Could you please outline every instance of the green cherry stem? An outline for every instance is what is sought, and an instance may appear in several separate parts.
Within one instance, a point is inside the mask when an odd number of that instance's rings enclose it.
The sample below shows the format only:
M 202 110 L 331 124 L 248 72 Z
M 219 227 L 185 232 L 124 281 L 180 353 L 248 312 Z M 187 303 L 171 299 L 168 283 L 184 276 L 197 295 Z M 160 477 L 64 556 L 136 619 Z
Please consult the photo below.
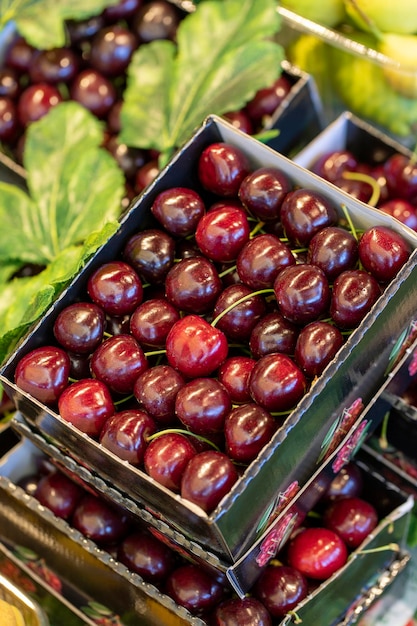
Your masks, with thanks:
M 174 433 L 183 434 L 195 438 L 200 441 L 209 445 L 215 449 L 215 450 L 220 451 L 220 448 L 210 440 L 203 436 L 191 432 L 185 429 L 177 428 L 168 428 L 149 435 L 147 439 L 148 442 L 158 438 L 164 434 L 169 434 Z
M 342 174 L 342 177 L 348 180 L 354 180 L 367 183 L 372 187 L 372 193 L 370 198 L 367 203 L 371 206 L 375 207 L 378 203 L 380 199 L 381 191 L 380 185 L 378 183 L 375 178 L 366 174 L 358 172 L 353 172 L 347 171 Z
M 211 323 L 211 326 L 215 327 L 222 317 L 223 317 L 237 306 L 242 303 L 257 295 L 272 294 L 274 293 L 274 290 L 271 288 L 264 289 L 252 292 L 251 293 L 241 297 L 220 313 L 215 317 Z

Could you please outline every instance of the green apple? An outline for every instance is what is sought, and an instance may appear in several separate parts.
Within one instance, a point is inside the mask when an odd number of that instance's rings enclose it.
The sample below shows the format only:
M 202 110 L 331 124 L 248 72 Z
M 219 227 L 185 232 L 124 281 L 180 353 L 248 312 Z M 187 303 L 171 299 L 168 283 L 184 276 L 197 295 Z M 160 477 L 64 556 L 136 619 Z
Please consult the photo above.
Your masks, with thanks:
M 378 50 L 383 54 L 393 61 L 392 66 L 388 63 L 384 65 L 384 73 L 389 84 L 399 93 L 407 97 L 413 98 L 417 98 L 417 35 L 408 35 L 393 33 L 385 33 L 378 45 Z
M 345 16 L 344 0 L 282 0 L 279 4 L 284 8 L 292 11 L 300 16 L 328 27 L 333 27 L 342 22 Z
M 344 0 L 346 13 L 354 22 L 358 27 L 365 31 L 372 30 L 371 24 L 377 29 L 385 33 L 410 34 L 417 32 L 417 5 L 416 0 Z

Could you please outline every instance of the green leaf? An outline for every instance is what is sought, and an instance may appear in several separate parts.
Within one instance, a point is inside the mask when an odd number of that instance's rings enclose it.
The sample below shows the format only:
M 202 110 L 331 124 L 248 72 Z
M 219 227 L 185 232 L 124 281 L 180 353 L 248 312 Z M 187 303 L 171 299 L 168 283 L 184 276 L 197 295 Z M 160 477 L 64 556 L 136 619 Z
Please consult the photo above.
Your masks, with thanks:
M 47 49 L 64 46 L 68 43 L 64 20 L 73 19 L 81 20 L 100 13 L 106 7 L 117 3 L 117 0 L 0 0 L 0 32 L 8 23 L 13 22 L 16 29 L 30 44 L 39 49 Z
M 159 41 L 140 46 L 133 56 L 128 73 L 128 79 L 121 115 L 122 122 L 121 141 L 133 146 L 154 149 L 169 155 L 184 143 L 209 114 L 221 115 L 229 111 L 241 108 L 253 97 L 258 90 L 271 84 L 280 74 L 284 52 L 281 46 L 269 39 L 279 30 L 281 23 L 275 0 L 207 0 L 181 22 L 177 34 L 177 44 Z
M 81 243 L 89 234 L 120 215 L 124 188 L 123 173 L 112 156 L 100 147 L 103 136 L 102 126 L 92 114 L 76 102 L 66 102 L 55 107 L 43 118 L 29 127 L 25 147 L 24 164 L 28 174 L 27 181 L 30 195 L 9 183 L 0 183 L 0 217 L 3 227 L 0 233 L 0 260 L 46 265 L 67 247 Z

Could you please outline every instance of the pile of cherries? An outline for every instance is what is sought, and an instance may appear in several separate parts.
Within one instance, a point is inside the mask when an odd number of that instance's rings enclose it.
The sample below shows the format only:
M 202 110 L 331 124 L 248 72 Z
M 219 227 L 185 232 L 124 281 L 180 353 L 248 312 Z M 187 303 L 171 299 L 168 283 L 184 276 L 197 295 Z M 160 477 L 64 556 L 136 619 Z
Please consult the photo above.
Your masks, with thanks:
M 264 568 L 254 586 L 244 599 L 236 597 L 222 572 L 207 568 L 181 554 L 155 529 L 135 519 L 127 512 L 111 503 L 44 459 L 37 472 L 22 479 L 19 484 L 43 505 L 102 549 L 111 553 L 116 560 L 167 595 L 194 615 L 198 615 L 212 626 L 270 626 L 290 612 L 296 612 L 298 604 L 346 563 L 350 553 L 358 548 L 379 522 L 379 513 L 365 496 L 363 470 L 352 461 L 338 473 L 324 493 L 314 512 L 301 521 L 278 556 Z
M 357 156 L 353 151 L 348 149 L 327 151 L 315 159 L 310 169 L 328 181 L 334 184 L 354 197 L 366 203 L 370 202 L 374 206 L 385 213 L 395 218 L 413 230 L 417 231 L 417 162 L 405 154 L 397 152 L 386 153 L 384 149 L 376 148 L 373 155 L 371 152 L 366 161 Z
M 159 193 L 150 208 L 156 224 L 128 235 L 119 258 L 105 262 L 89 273 L 85 291 L 59 312 L 51 329 L 51 343 L 33 349 L 19 360 L 13 377 L 16 385 L 119 457 L 146 472 L 153 479 L 210 514 L 275 433 L 324 369 L 335 358 L 347 335 L 355 329 L 409 257 L 412 248 L 401 234 L 385 226 L 375 226 L 362 233 L 352 232 L 340 223 L 336 208 L 323 193 L 296 186 L 282 169 L 275 167 L 252 168 L 245 152 L 230 143 L 216 142 L 203 149 L 195 168 L 199 188 L 173 187 Z
M 36 49 L 20 36 L 16 35 L 5 51 L 4 63 L 0 70 L 0 144 L 17 162 L 22 163 L 26 129 L 30 123 L 41 118 L 54 106 L 65 100 L 73 100 L 82 105 L 105 124 L 105 146 L 115 158 L 125 175 L 128 192 L 132 195 L 139 193 L 153 178 L 158 171 L 157 156 L 154 152 L 129 146 L 119 141 L 120 115 L 128 68 L 134 53 L 140 45 L 161 39 L 175 41 L 177 28 L 186 13 L 167 0 L 121 0 L 115 5 L 109 6 L 101 13 L 83 21 L 70 21 L 66 22 L 67 43 L 64 47 L 45 50 Z M 243 110 L 228 112 L 224 117 L 243 131 L 252 134 L 261 130 L 266 118 L 272 115 L 292 88 L 292 81 L 283 73 L 272 86 L 259 91 Z

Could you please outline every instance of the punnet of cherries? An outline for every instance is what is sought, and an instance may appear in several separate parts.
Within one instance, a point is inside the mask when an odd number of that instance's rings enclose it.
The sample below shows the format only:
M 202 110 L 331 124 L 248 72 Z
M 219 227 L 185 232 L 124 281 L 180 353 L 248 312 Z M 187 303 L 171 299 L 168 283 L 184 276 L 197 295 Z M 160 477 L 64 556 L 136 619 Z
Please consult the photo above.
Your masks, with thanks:
M 66 22 L 68 43 L 64 47 L 45 50 L 34 48 L 18 33 L 6 47 L 3 61 L 0 65 L 0 142 L 2 150 L 22 165 L 27 126 L 44 116 L 51 108 L 63 101 L 72 100 L 82 105 L 104 123 L 104 146 L 114 157 L 125 175 L 128 194 L 132 197 L 144 189 L 158 173 L 158 154 L 151 150 L 128 146 L 119 139 L 121 125 L 120 112 L 123 102 L 127 73 L 134 52 L 142 45 L 157 40 L 175 41 L 178 26 L 187 13 L 168 0 L 120 0 L 117 4 L 107 7 L 99 14 L 84 20 L 70 20 Z M 258 91 L 243 109 L 227 112 L 224 117 L 243 132 L 254 135 L 263 129 L 265 120 L 269 119 L 292 89 L 293 81 L 284 71 L 273 84 Z
M 35 473 L 26 476 L 17 483 L 58 518 L 65 521 L 100 548 L 112 554 L 116 561 L 126 566 L 128 570 L 173 599 L 177 605 L 184 607 L 193 615 L 199 616 L 211 626 L 269 626 L 280 621 L 287 614 L 297 615 L 297 606 L 346 564 L 353 551 L 360 551 L 361 544 L 375 529 L 385 514 L 369 498 L 370 488 L 366 489 L 366 479 L 362 467 L 352 461 L 343 467 L 325 490 L 315 508 L 300 521 L 282 550 L 264 569 L 253 587 L 244 598 L 237 597 L 226 580 L 225 574 L 181 554 L 171 546 L 158 530 L 131 517 L 129 513 L 114 504 L 62 471 L 46 460 L 41 460 Z
M 405 237 L 393 228 L 376 224 L 363 232 L 353 228 L 354 217 L 339 211 L 324 193 L 297 186 L 280 167 L 252 167 L 245 151 L 229 142 L 218 141 L 203 148 L 194 166 L 200 188 L 171 187 L 157 193 L 149 210 L 156 222 L 127 236 L 119 256 L 104 262 L 89 273 L 85 291 L 59 311 L 54 321 L 49 344 L 36 347 L 19 359 L 13 376 L 16 386 L 60 415 L 62 419 L 156 481 L 210 515 L 265 446 L 322 373 L 409 258 L 412 248 Z

